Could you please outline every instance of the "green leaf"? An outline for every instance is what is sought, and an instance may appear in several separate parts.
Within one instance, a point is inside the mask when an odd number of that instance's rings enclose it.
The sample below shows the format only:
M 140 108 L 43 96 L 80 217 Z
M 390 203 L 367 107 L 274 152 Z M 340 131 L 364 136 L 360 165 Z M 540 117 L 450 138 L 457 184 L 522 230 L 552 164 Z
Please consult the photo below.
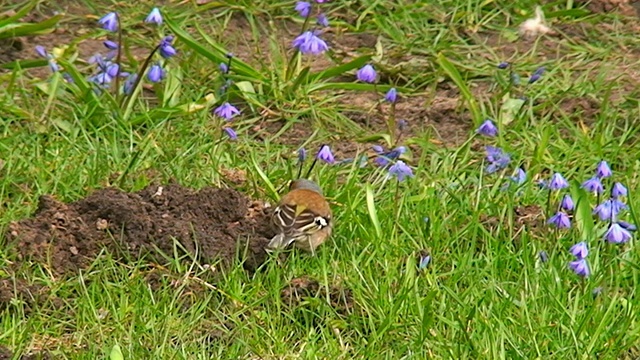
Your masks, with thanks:
M 364 142 L 362 143 L 371 142 L 376 142 L 382 139 L 386 142 L 389 147 L 391 144 L 391 138 L 389 134 L 383 133 L 378 133 L 376 134 L 375 134 L 357 139 L 358 142 Z
M 382 232 L 381 225 L 378 219 L 377 212 L 375 205 L 374 196 L 374 192 L 370 184 L 366 184 L 366 199 L 368 212 L 376 234 L 377 239 L 382 239 Z
M 443 70 L 456 85 L 459 89 L 463 97 L 466 101 L 472 114 L 474 122 L 478 122 L 482 119 L 482 115 L 480 110 L 469 88 L 459 72 L 453 64 L 445 57 L 443 53 L 439 53 L 437 57 L 437 62 Z
M 112 348 L 109 356 L 110 360 L 124 360 L 124 357 L 119 345 L 115 344 Z
M 18 21 L 29 13 L 40 1 L 39 0 L 35 0 L 30 2 L 18 11 L 12 16 L 5 18 L 7 19 L 0 20 L 0 32 L 3 27 L 7 26 L 12 23 L 18 22 Z
M 64 15 L 62 14 L 58 14 L 48 19 L 38 23 L 16 23 L 7 25 L 0 28 L 0 39 L 16 37 L 28 35 L 38 35 L 50 33 L 52 32 L 59 21 Z
M 43 67 L 48 65 L 48 61 L 45 59 L 28 59 L 24 60 L 18 60 L 3 64 L 0 65 L 0 68 L 11 70 L 24 69 L 32 68 Z
M 575 210 L 574 215 L 576 227 L 579 231 L 581 240 L 589 239 L 593 238 L 594 225 L 592 212 L 589 197 L 591 196 L 583 189 L 577 185 L 572 187 L 571 191 L 573 199 L 575 200 Z
M 507 94 L 505 97 L 506 99 L 501 107 L 500 112 L 499 122 L 503 125 L 507 125 L 513 121 L 526 101 L 518 98 L 509 98 Z
M 166 24 L 175 36 L 188 47 L 216 64 L 229 61 L 226 55 L 229 52 L 212 39 L 202 30 L 198 26 L 198 29 L 201 35 L 213 49 L 211 51 L 197 41 L 189 34 L 183 30 L 169 18 L 165 17 L 164 19 Z M 232 68 L 234 73 L 256 81 L 263 82 L 266 80 L 261 73 L 238 58 L 233 58 Z
M 300 85 L 304 83 L 305 84 L 309 83 L 308 82 L 310 67 L 305 67 L 298 75 L 296 79 L 292 85 L 291 84 L 290 90 L 291 92 L 295 92 Z

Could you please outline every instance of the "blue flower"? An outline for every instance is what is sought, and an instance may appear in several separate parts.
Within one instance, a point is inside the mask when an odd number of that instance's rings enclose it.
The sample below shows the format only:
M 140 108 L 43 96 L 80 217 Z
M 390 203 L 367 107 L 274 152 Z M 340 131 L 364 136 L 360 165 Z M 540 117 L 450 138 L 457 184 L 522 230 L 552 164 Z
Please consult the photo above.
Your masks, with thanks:
M 330 147 L 327 145 L 323 145 L 320 149 L 316 157 L 321 160 L 329 164 L 334 164 L 335 162 L 335 158 L 331 151 Z
M 385 95 L 385 99 L 386 101 L 391 103 L 395 103 L 397 99 L 397 91 L 395 88 L 391 88 Z
M 569 184 L 565 178 L 560 174 L 558 173 L 554 173 L 548 184 L 548 188 L 552 190 L 558 190 L 566 188 L 570 185 Z
M 157 63 L 153 65 L 152 65 L 149 70 L 147 74 L 147 79 L 153 83 L 156 83 L 162 81 L 165 77 L 166 75 L 164 69 Z
M 419 264 L 418 267 L 419 270 L 423 270 L 427 268 L 431 261 L 431 256 L 427 255 L 422 255 L 420 258 Z
M 587 278 L 590 274 L 590 269 L 586 259 L 578 259 L 580 260 L 573 261 L 569 263 L 569 268 L 573 271 L 578 275 Z
M 612 219 L 612 215 L 615 215 L 612 212 L 612 201 L 610 200 L 606 200 L 601 203 L 602 204 L 597 205 L 595 209 L 593 210 L 593 214 L 597 215 L 600 219 L 602 221 L 608 221 Z
M 604 188 L 599 177 L 593 177 L 589 179 L 582 183 L 581 187 L 587 191 L 588 192 L 600 194 L 604 191 Z
M 307 157 L 307 153 L 305 149 L 304 148 L 300 148 L 298 151 L 298 159 L 299 163 L 301 163 L 305 161 Z
M 622 184 L 619 182 L 615 182 L 611 190 L 611 197 L 615 199 L 616 199 L 623 196 L 627 196 L 628 192 L 627 188 Z
M 549 258 L 547 252 L 543 250 L 538 253 L 538 256 L 541 262 L 545 263 L 548 262 Z
M 297 1 L 295 5 L 294 9 L 298 12 L 301 17 L 306 18 L 309 16 L 311 9 L 312 5 L 308 2 L 304 1 Z
M 317 16 L 317 20 L 316 22 L 319 26 L 323 27 L 327 27 L 329 26 L 329 22 L 327 16 L 324 14 L 322 13 Z
M 236 132 L 230 127 L 225 127 L 224 130 L 226 134 L 230 139 L 231 140 L 237 140 L 238 137 Z
M 628 242 L 632 236 L 630 232 L 618 223 L 614 222 L 609 226 L 609 228 L 605 234 L 604 237 L 608 242 L 617 244 L 624 243 Z
M 116 32 L 118 28 L 118 16 L 116 12 L 110 12 L 104 16 L 100 19 L 99 19 L 98 23 L 102 25 L 104 29 L 112 32 Z
M 496 137 L 498 133 L 498 129 L 494 123 L 491 119 L 487 119 L 477 128 L 476 132 L 479 134 L 490 137 Z
M 145 20 L 146 23 L 154 23 L 158 25 L 161 25 L 163 21 L 163 18 L 161 14 L 159 9 L 155 6 L 148 15 Z
M 406 152 L 406 147 L 400 146 L 388 152 L 384 152 L 384 150 L 381 146 L 380 148 L 375 150 L 382 150 L 378 152 L 379 155 L 374 161 L 376 164 L 382 167 L 387 165 L 392 161 L 398 158 Z M 376 147 L 376 145 L 373 146 Z
M 117 50 L 118 48 L 118 43 L 110 40 L 105 40 L 103 43 L 103 44 L 107 49 L 112 50 Z
M 367 64 L 357 71 L 356 76 L 359 81 L 361 81 L 369 83 L 374 83 L 376 80 L 377 74 L 374 68 L 371 64 Z
M 561 209 L 565 210 L 566 211 L 570 211 L 574 209 L 574 202 L 572 198 L 569 194 L 565 194 L 563 197 L 560 205 Z
M 621 227 L 629 231 L 636 231 L 637 229 L 637 228 L 634 224 L 628 223 L 629 222 L 619 220 L 618 223 Z
M 571 227 L 571 222 L 569 216 L 565 213 L 561 211 L 559 211 L 548 220 L 547 223 L 554 226 L 559 229 L 566 229 Z
M 545 71 L 545 67 L 538 67 L 540 68 L 536 69 L 530 78 L 529 81 L 530 84 L 535 82 L 539 80 L 541 78 Z
M 174 56 L 177 54 L 177 50 L 172 46 L 172 42 L 174 38 L 173 36 L 165 36 L 161 41 L 159 47 L 159 51 L 160 55 L 164 58 L 169 58 Z
M 398 181 L 403 181 L 407 177 L 413 177 L 414 175 L 412 169 L 408 166 L 407 166 L 403 161 L 399 160 L 389 168 L 389 175 L 397 177 Z
M 527 179 L 527 175 L 525 171 L 522 167 L 519 167 L 516 171 L 515 175 L 510 177 L 510 180 L 517 184 L 518 185 L 522 185 Z
M 505 69 L 509 67 L 511 65 L 507 62 L 503 62 L 505 61 L 501 62 L 497 65 L 498 70 L 499 69 Z
M 612 176 L 612 172 L 607 162 L 603 160 L 604 161 L 599 162 L 596 168 L 596 176 L 600 178 L 604 178 Z
M 219 69 L 223 74 L 227 74 L 229 72 L 229 68 L 227 64 L 223 62 L 219 64 Z
M 585 241 L 577 243 L 570 248 L 570 252 L 578 259 L 582 259 L 586 258 L 589 252 L 588 251 L 588 247 Z
M 511 160 L 510 155 L 501 149 L 497 147 L 490 146 L 486 146 L 485 149 L 487 154 L 486 159 L 489 163 L 485 171 L 490 174 L 507 167 Z
M 214 110 L 214 114 L 228 121 L 231 121 L 235 116 L 240 114 L 240 110 L 239 110 L 228 102 L 225 102 Z
M 46 48 L 40 45 L 38 45 L 34 47 L 37 54 L 44 58 L 49 58 L 51 57 L 49 53 L 46 50 Z
M 318 37 L 315 33 L 310 31 L 307 31 L 295 38 L 292 43 L 292 46 L 297 49 L 303 54 L 310 54 L 317 55 L 322 53 L 328 50 L 328 46 L 325 41 Z
M 136 82 L 138 75 L 134 73 L 127 78 L 123 85 L 123 91 L 125 95 L 129 95 L 133 92 L 134 88 L 133 88 Z

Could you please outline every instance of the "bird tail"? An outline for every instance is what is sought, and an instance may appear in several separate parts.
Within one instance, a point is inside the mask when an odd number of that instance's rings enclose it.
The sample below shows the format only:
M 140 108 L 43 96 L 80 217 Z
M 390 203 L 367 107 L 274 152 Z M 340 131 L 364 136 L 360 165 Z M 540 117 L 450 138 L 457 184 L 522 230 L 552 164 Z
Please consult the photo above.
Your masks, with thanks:
M 279 233 L 271 239 L 267 246 L 267 249 L 271 250 L 280 249 L 284 249 L 290 245 L 295 239 L 291 238 L 287 238 L 283 233 Z

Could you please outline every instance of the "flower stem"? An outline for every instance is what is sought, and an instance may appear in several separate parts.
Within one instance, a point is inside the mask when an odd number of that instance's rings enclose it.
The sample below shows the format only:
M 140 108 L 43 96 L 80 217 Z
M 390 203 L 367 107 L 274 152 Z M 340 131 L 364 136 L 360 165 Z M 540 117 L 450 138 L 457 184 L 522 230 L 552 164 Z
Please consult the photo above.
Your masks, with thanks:
M 115 82 L 115 99 L 117 104 L 120 95 L 119 93 L 120 91 L 119 85 L 120 81 L 120 75 L 122 68 L 121 60 L 122 56 L 122 26 L 120 18 L 120 15 L 116 13 L 116 17 L 118 24 L 118 48 L 116 58 L 116 63 L 118 67 Z
M 161 45 L 160 44 L 156 46 L 145 60 L 141 68 L 137 74 L 137 76 L 134 85 L 133 85 L 131 90 L 131 94 L 134 94 L 137 88 L 142 80 L 143 77 L 145 72 L 149 66 L 150 62 L 154 55 L 159 49 Z M 124 97 L 121 100 L 124 101 Z M 122 101 L 121 103 L 122 106 Z

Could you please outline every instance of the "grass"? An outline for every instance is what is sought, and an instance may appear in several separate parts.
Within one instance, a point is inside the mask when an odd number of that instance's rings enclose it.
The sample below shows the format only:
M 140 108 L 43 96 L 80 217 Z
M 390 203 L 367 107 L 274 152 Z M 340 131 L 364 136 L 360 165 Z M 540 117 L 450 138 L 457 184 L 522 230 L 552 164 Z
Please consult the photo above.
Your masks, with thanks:
M 347 164 L 321 167 L 316 174 L 334 204 L 336 227 L 332 239 L 313 257 L 295 252 L 283 265 L 270 262 L 253 275 L 235 266 L 213 282 L 206 267 L 187 259 L 169 259 L 167 264 L 149 264 L 143 260 L 116 261 L 105 251 L 89 269 L 62 279 L 49 273 L 44 265 L 26 262 L 16 273 L 9 264 L 17 262 L 15 247 L 0 238 L 0 276 L 51 288 L 51 297 L 32 304 L 16 299 L 0 311 L 0 344 L 17 354 L 50 353 L 53 358 L 118 358 L 114 347 L 118 345 L 124 358 L 281 358 L 630 359 L 640 357 L 637 289 L 640 284 L 640 255 L 634 241 L 616 246 L 602 240 L 603 225 L 594 226 L 589 210 L 596 200 L 579 189 L 580 183 L 590 177 L 601 158 L 613 165 L 615 179 L 629 187 L 627 220 L 637 224 L 638 157 L 637 90 L 628 88 L 637 78 L 638 57 L 626 49 L 636 37 L 630 20 L 618 14 L 593 14 L 568 1 L 545 5 L 548 20 L 563 33 L 526 43 L 516 39 L 517 26 L 534 12 L 527 1 L 421 1 L 403 6 L 402 2 L 361 0 L 327 5 L 334 32 L 332 47 L 340 44 L 343 32 L 378 34 L 377 48 L 349 49 L 358 55 L 372 55 L 387 84 L 405 88 L 402 101 L 424 98 L 405 117 L 431 108 L 444 83 L 460 89 L 456 114 L 464 114 L 466 135 L 443 139 L 448 147 L 431 140 L 443 125 L 416 126 L 406 142 L 415 177 L 404 182 L 384 181 L 384 169 Z M 283 19 L 301 24 L 288 2 L 239 1 L 230 6 L 223 1 L 197 7 L 187 4 L 162 7 L 174 26 L 185 30 L 203 50 L 176 41 L 181 56 L 169 61 L 169 79 L 154 88 L 159 96 L 138 97 L 128 119 L 94 95 L 75 96 L 54 87 L 52 79 L 36 80 L 20 68 L 3 74 L 0 149 L 0 196 L 3 200 L 0 228 L 34 213 L 40 195 L 53 194 L 62 201 L 74 201 L 101 187 L 114 186 L 130 191 L 173 179 L 187 187 L 234 186 L 254 198 L 275 200 L 275 191 L 289 175 L 296 148 L 329 144 L 338 148 L 374 133 L 352 123 L 344 113 L 358 107 L 340 101 L 341 95 L 358 89 L 365 100 L 372 88 L 353 86 L 353 68 L 324 91 L 315 91 L 316 82 L 301 77 L 294 88 L 286 77 L 287 53 L 279 46 L 291 40 L 274 35 L 265 40 L 262 32 L 280 28 Z M 211 117 L 204 97 L 221 86 L 212 43 L 232 52 L 264 78 L 261 83 L 240 75 L 231 99 L 243 105 L 243 115 L 232 123 L 240 138 L 232 143 L 221 133 L 222 122 Z M 547 194 L 535 184 L 558 171 L 572 182 L 569 191 L 578 202 L 571 231 L 555 231 L 542 224 L 525 226 L 513 209 L 523 205 L 546 206 Z M 507 96 L 521 95 L 507 90 L 509 75 L 494 68 L 505 56 L 525 82 L 540 64 L 548 68 L 540 82 L 519 89 L 527 98 L 519 114 L 506 121 L 500 110 Z M 135 24 L 153 7 L 152 2 L 120 4 L 132 45 L 149 49 L 148 39 L 157 35 Z M 295 307 L 287 305 L 280 293 L 293 278 L 307 275 L 316 278 L 324 290 Z M 312 136 L 286 142 L 292 128 L 280 134 L 256 134 L 254 127 L 264 119 L 290 121 L 287 126 L 312 124 Z M 512 164 L 499 174 L 484 174 L 482 144 L 499 145 L 511 154 Z M 589 242 L 591 276 L 583 280 L 568 269 L 570 245 L 583 240 Z M 485 139 L 472 134 L 484 116 L 502 120 L 498 139 Z M 530 178 L 523 186 L 502 190 L 516 166 L 524 165 Z M 352 306 L 346 309 L 329 305 L 332 287 L 350 291 Z M 225 181 L 221 168 L 246 170 L 248 180 L 239 186 Z M 247 19 L 248 32 L 226 35 L 221 31 L 236 18 Z M 433 259 L 424 271 L 416 269 L 418 252 L 427 248 Z M 106 13 L 113 3 L 85 0 L 96 16 Z M 571 108 L 567 103 L 583 99 L 594 100 L 595 109 Z M 70 14 L 61 21 L 65 27 L 81 26 L 82 16 Z M 87 38 L 105 36 L 105 31 L 89 28 Z M 540 250 L 549 253 L 549 262 L 539 261 Z M 201 110 L 183 111 L 193 104 L 204 105 Z M 249 55 L 256 53 L 265 61 L 257 62 Z M 418 114 L 409 121 L 425 122 Z M 159 274 L 153 285 L 149 274 Z

